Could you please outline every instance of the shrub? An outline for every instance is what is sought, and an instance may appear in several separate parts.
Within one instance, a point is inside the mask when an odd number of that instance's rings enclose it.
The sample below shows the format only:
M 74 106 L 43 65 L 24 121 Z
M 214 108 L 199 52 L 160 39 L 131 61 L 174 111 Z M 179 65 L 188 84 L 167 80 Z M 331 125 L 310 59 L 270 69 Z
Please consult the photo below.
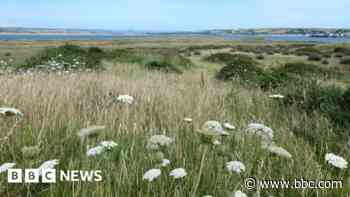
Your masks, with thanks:
M 325 58 L 331 58 L 331 54 L 327 53 L 324 53 L 323 56 Z
M 327 69 L 323 68 L 313 64 L 308 64 L 301 62 L 297 62 L 295 63 L 288 63 L 282 67 L 278 69 L 280 72 L 284 72 L 290 74 L 301 76 L 325 76 L 332 73 Z
M 171 72 L 178 73 L 178 74 L 182 73 L 182 71 L 174 65 L 171 63 L 167 61 L 151 61 L 145 64 L 146 68 L 152 70 L 156 70 L 166 72 Z
M 328 60 L 324 60 L 323 59 L 322 64 L 327 65 L 329 64 L 329 61 Z
M 341 47 L 337 47 L 334 49 L 334 53 L 335 53 L 350 54 L 350 49 L 349 48 Z
M 103 54 L 104 52 L 101 48 L 97 47 L 89 47 L 88 49 L 88 53 L 91 54 Z
M 202 54 L 201 53 L 200 51 L 196 51 L 195 50 L 194 55 L 198 56 Z
M 263 70 L 261 68 L 257 67 L 257 63 L 250 57 L 245 55 L 232 55 L 228 56 L 224 55 L 225 59 L 228 63 L 216 74 L 216 78 L 222 80 L 230 80 L 234 78 L 239 78 L 244 80 L 253 81 L 257 81 L 259 76 L 263 74 Z
M 337 53 L 333 56 L 337 58 L 341 58 L 345 55 L 342 53 Z
M 265 59 L 266 58 L 262 55 L 258 55 L 257 54 L 256 59 L 261 60 Z
M 36 55 L 26 60 L 24 64 L 19 66 L 16 70 L 29 69 L 44 69 L 51 70 L 51 68 L 61 69 L 65 70 L 84 69 L 101 69 L 100 65 L 102 56 L 96 56 L 95 53 L 90 52 L 87 50 L 75 45 L 70 45 L 69 44 L 55 48 L 47 48 L 40 52 Z
M 340 128 L 350 128 L 350 90 L 348 89 L 344 91 L 343 89 L 337 87 L 331 86 L 327 87 L 323 87 L 314 81 L 308 83 L 304 83 L 302 87 L 295 88 L 287 94 L 283 102 L 287 106 L 292 105 L 296 106 L 300 109 L 305 111 L 310 114 L 316 111 L 321 113 L 329 118 L 334 124 L 336 126 Z
M 340 60 L 340 64 L 349 65 L 350 65 L 350 56 L 346 56 L 348 57 L 345 57 Z
M 205 61 L 220 63 L 230 63 L 230 62 L 235 60 L 236 59 L 238 55 L 234 54 L 226 53 L 218 53 L 211 55 L 204 58 Z
M 260 75 L 259 80 L 259 85 L 261 89 L 266 90 L 278 88 L 286 85 L 292 81 L 293 81 L 297 80 L 295 79 L 287 73 L 279 71 L 280 70 L 272 70 L 272 71 L 264 73 L 263 75 Z
M 304 48 L 299 48 L 295 50 L 295 53 L 300 56 L 307 56 L 315 54 L 321 54 L 321 53 L 318 49 L 311 47 L 302 47 Z
M 321 61 L 322 57 L 320 55 L 316 54 L 309 54 L 308 56 L 308 60 L 311 61 Z
M 4 55 L 4 56 L 9 57 L 12 55 L 10 52 L 6 52 Z

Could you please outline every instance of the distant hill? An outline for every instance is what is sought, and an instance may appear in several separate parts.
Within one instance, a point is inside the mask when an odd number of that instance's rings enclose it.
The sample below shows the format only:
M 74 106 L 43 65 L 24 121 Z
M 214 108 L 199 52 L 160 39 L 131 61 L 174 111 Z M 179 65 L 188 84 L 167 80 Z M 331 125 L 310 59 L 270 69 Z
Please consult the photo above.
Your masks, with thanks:
M 343 34 L 350 35 L 350 29 L 340 28 L 254 28 L 252 29 L 233 29 L 213 30 L 213 31 L 226 33 L 237 34 L 300 34 L 304 35 L 309 34 Z

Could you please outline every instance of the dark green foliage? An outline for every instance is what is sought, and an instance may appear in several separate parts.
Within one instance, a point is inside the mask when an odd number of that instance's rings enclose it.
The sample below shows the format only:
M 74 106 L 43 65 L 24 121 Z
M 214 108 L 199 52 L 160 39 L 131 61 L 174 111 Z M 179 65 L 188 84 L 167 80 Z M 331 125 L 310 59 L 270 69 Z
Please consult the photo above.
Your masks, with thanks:
M 240 64 L 255 65 L 257 64 L 250 56 L 241 54 L 220 53 L 217 53 L 212 55 L 211 55 L 204 58 L 204 60 L 211 62 L 222 63 L 235 63 Z
M 196 51 L 195 50 L 194 55 L 198 56 L 202 54 L 201 53 L 200 51 Z
M 332 55 L 328 53 L 324 53 L 323 56 L 325 58 L 331 58 L 332 56 Z
M 4 56 L 9 57 L 12 55 L 10 52 L 6 52 L 4 55 Z
M 350 65 L 350 56 L 346 56 L 348 57 L 345 57 L 340 60 L 340 64 L 349 65 Z
M 327 65 L 329 64 L 329 61 L 328 60 L 324 60 L 323 59 L 322 64 Z
M 217 73 L 216 78 L 222 80 L 229 80 L 235 78 L 239 78 L 246 81 L 250 81 L 253 82 L 257 80 L 259 76 L 263 74 L 263 70 L 257 66 L 257 64 L 251 57 L 244 55 L 235 55 L 219 54 L 218 56 L 213 55 L 209 59 L 221 62 L 226 60 L 226 66 L 225 66 Z
M 24 64 L 19 66 L 18 69 L 36 68 L 40 65 L 47 65 L 49 68 L 48 62 L 53 59 L 58 60 L 56 61 L 64 62 L 64 68 L 72 68 L 71 65 L 73 65 L 76 60 L 82 63 L 75 69 L 84 69 L 88 68 L 93 69 L 99 69 L 102 56 L 96 54 L 104 53 L 95 48 L 91 48 L 87 50 L 78 46 L 74 45 L 70 45 L 66 44 L 68 45 L 61 46 L 57 48 L 47 48 L 42 51 L 38 54 L 26 60 Z
M 334 53 L 335 53 L 350 54 L 350 49 L 349 48 L 341 47 L 337 47 L 334 49 Z
M 265 72 L 264 74 L 259 76 L 259 85 L 261 89 L 266 90 L 273 89 L 281 87 L 283 87 L 289 84 L 293 81 L 297 80 L 297 79 L 289 75 L 285 72 L 283 72 L 277 69 L 276 69 L 269 72 Z
M 304 48 L 299 48 L 295 50 L 295 54 L 296 54 L 300 56 L 308 56 L 316 54 L 321 55 L 321 51 L 315 48 L 311 47 L 302 47 Z
M 123 49 L 115 49 L 108 54 L 108 57 L 120 62 L 135 63 L 139 64 L 144 65 L 149 69 L 154 70 L 162 70 L 167 72 L 171 72 L 182 73 L 181 69 L 188 68 L 192 66 L 192 62 L 187 58 L 181 55 L 179 55 L 179 51 L 167 51 L 166 49 L 162 50 L 153 50 L 149 49 L 145 50 Z
M 265 59 L 266 58 L 262 55 L 258 55 L 257 54 L 256 59 L 261 60 Z
M 279 69 L 280 72 L 284 72 L 290 74 L 301 76 L 326 76 L 332 73 L 329 70 L 318 66 L 313 64 L 307 64 L 302 62 L 298 62 L 296 63 L 288 63 L 284 66 L 280 68 Z
M 288 106 L 291 105 L 296 106 L 300 109 L 305 111 L 310 114 L 316 111 L 321 113 L 329 118 L 337 128 L 350 128 L 350 89 L 344 90 L 340 88 L 332 86 L 327 87 L 323 87 L 314 81 L 309 82 L 305 82 L 304 84 L 292 89 L 286 96 L 284 100 L 284 104 Z
M 317 54 L 309 54 L 308 56 L 308 60 L 311 61 L 321 61 L 322 58 L 323 57 Z
M 342 53 L 337 53 L 333 56 L 337 58 L 341 58 L 345 55 Z
M 167 61 L 152 61 L 145 64 L 146 68 L 152 70 L 157 70 L 167 72 L 179 73 L 178 74 L 182 73 L 182 71 L 174 65 L 171 63 Z
M 88 53 L 91 54 L 104 54 L 104 52 L 101 48 L 97 47 L 89 47 L 88 49 Z

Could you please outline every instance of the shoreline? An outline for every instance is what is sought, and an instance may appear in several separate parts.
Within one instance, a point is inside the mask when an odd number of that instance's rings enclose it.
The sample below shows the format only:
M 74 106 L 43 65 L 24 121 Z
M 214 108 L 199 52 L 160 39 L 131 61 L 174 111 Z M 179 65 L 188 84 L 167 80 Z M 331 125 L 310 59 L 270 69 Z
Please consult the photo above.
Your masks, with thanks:
M 42 33 L 27 33 L 9 32 L 0 32 L 0 36 L 3 35 L 15 35 L 32 36 L 38 35 L 49 36 L 81 36 L 113 36 L 116 34 L 105 34 L 87 33 L 48 33 L 50 32 Z

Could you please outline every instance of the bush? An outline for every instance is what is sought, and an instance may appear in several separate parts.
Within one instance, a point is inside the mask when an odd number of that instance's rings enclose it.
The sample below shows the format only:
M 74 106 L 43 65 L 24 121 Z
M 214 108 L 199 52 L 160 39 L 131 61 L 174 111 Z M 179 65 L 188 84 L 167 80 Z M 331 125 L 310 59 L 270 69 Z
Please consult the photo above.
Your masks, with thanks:
M 4 55 L 4 56 L 9 57 L 12 55 L 10 52 L 6 52 Z
M 316 65 L 303 63 L 304 62 L 298 62 L 296 63 L 288 63 L 282 67 L 278 69 L 280 72 L 284 72 L 290 74 L 301 76 L 325 76 L 332 73 L 327 69 L 323 68 Z
M 309 54 L 308 56 L 308 60 L 311 61 L 321 61 L 322 57 L 320 55 L 316 54 Z
M 349 65 L 350 65 L 350 56 L 346 56 L 348 57 L 345 57 L 340 60 L 340 64 Z
M 310 114 L 316 111 L 321 113 L 326 116 L 332 121 L 334 125 L 340 128 L 350 128 L 350 90 L 348 89 L 344 91 L 343 89 L 336 87 L 332 86 L 328 87 L 323 87 L 314 81 L 308 83 L 304 83 L 303 87 L 294 88 L 293 91 L 289 92 L 286 96 L 283 103 L 287 106 L 292 105 L 296 106 L 300 109 L 305 111 Z
M 334 49 L 334 53 L 335 53 L 350 54 L 350 49 L 349 48 L 341 47 L 337 47 Z
M 266 58 L 262 55 L 258 55 L 257 54 L 256 59 L 261 60 L 265 59 Z
M 218 63 L 230 63 L 231 61 L 235 61 L 236 57 L 241 55 L 226 53 L 217 53 L 212 55 L 211 55 L 204 58 L 205 61 L 213 62 Z
M 234 78 L 239 78 L 245 80 L 251 81 L 253 82 L 258 80 L 259 76 L 263 74 L 263 70 L 261 68 L 257 67 L 257 63 L 250 57 L 245 55 L 232 55 L 228 56 L 224 55 L 226 56 L 219 56 L 222 57 L 226 57 L 224 58 L 228 63 L 216 74 L 216 78 L 222 80 L 230 80 Z
M 91 54 L 104 54 L 104 52 L 101 48 L 97 47 L 89 47 L 88 49 L 88 53 Z
M 345 55 L 342 53 L 337 53 L 333 56 L 337 58 L 341 58 Z
M 178 73 L 178 74 L 182 73 L 182 71 L 174 65 L 167 61 L 151 61 L 145 64 L 146 68 L 152 70 L 156 70 L 165 72 L 169 72 Z
M 320 55 L 322 54 L 318 49 L 311 47 L 302 47 L 304 48 L 299 48 L 295 50 L 295 53 L 299 56 L 308 56 L 316 54 Z
M 293 81 L 297 80 L 295 79 L 287 73 L 279 71 L 280 70 L 272 70 L 272 71 L 264 73 L 263 75 L 260 75 L 259 80 L 259 84 L 260 88 L 266 91 L 266 90 L 273 89 L 285 86 L 286 85 L 292 81 Z
M 331 58 L 332 57 L 331 54 L 327 53 L 323 54 L 323 57 L 326 58 Z
M 22 65 L 17 68 L 18 70 L 27 69 L 44 69 L 51 70 L 52 68 L 65 70 L 84 69 L 101 69 L 100 65 L 102 57 L 101 55 L 97 56 L 96 53 L 96 49 L 87 50 L 75 45 L 70 45 L 66 45 L 55 48 L 47 48 L 42 51 L 38 54 L 26 60 L 26 62 Z
M 329 61 L 328 60 L 324 60 L 323 59 L 322 64 L 327 65 L 329 64 Z
M 195 50 L 194 55 L 198 56 L 202 54 L 201 53 L 200 51 L 196 51 Z

